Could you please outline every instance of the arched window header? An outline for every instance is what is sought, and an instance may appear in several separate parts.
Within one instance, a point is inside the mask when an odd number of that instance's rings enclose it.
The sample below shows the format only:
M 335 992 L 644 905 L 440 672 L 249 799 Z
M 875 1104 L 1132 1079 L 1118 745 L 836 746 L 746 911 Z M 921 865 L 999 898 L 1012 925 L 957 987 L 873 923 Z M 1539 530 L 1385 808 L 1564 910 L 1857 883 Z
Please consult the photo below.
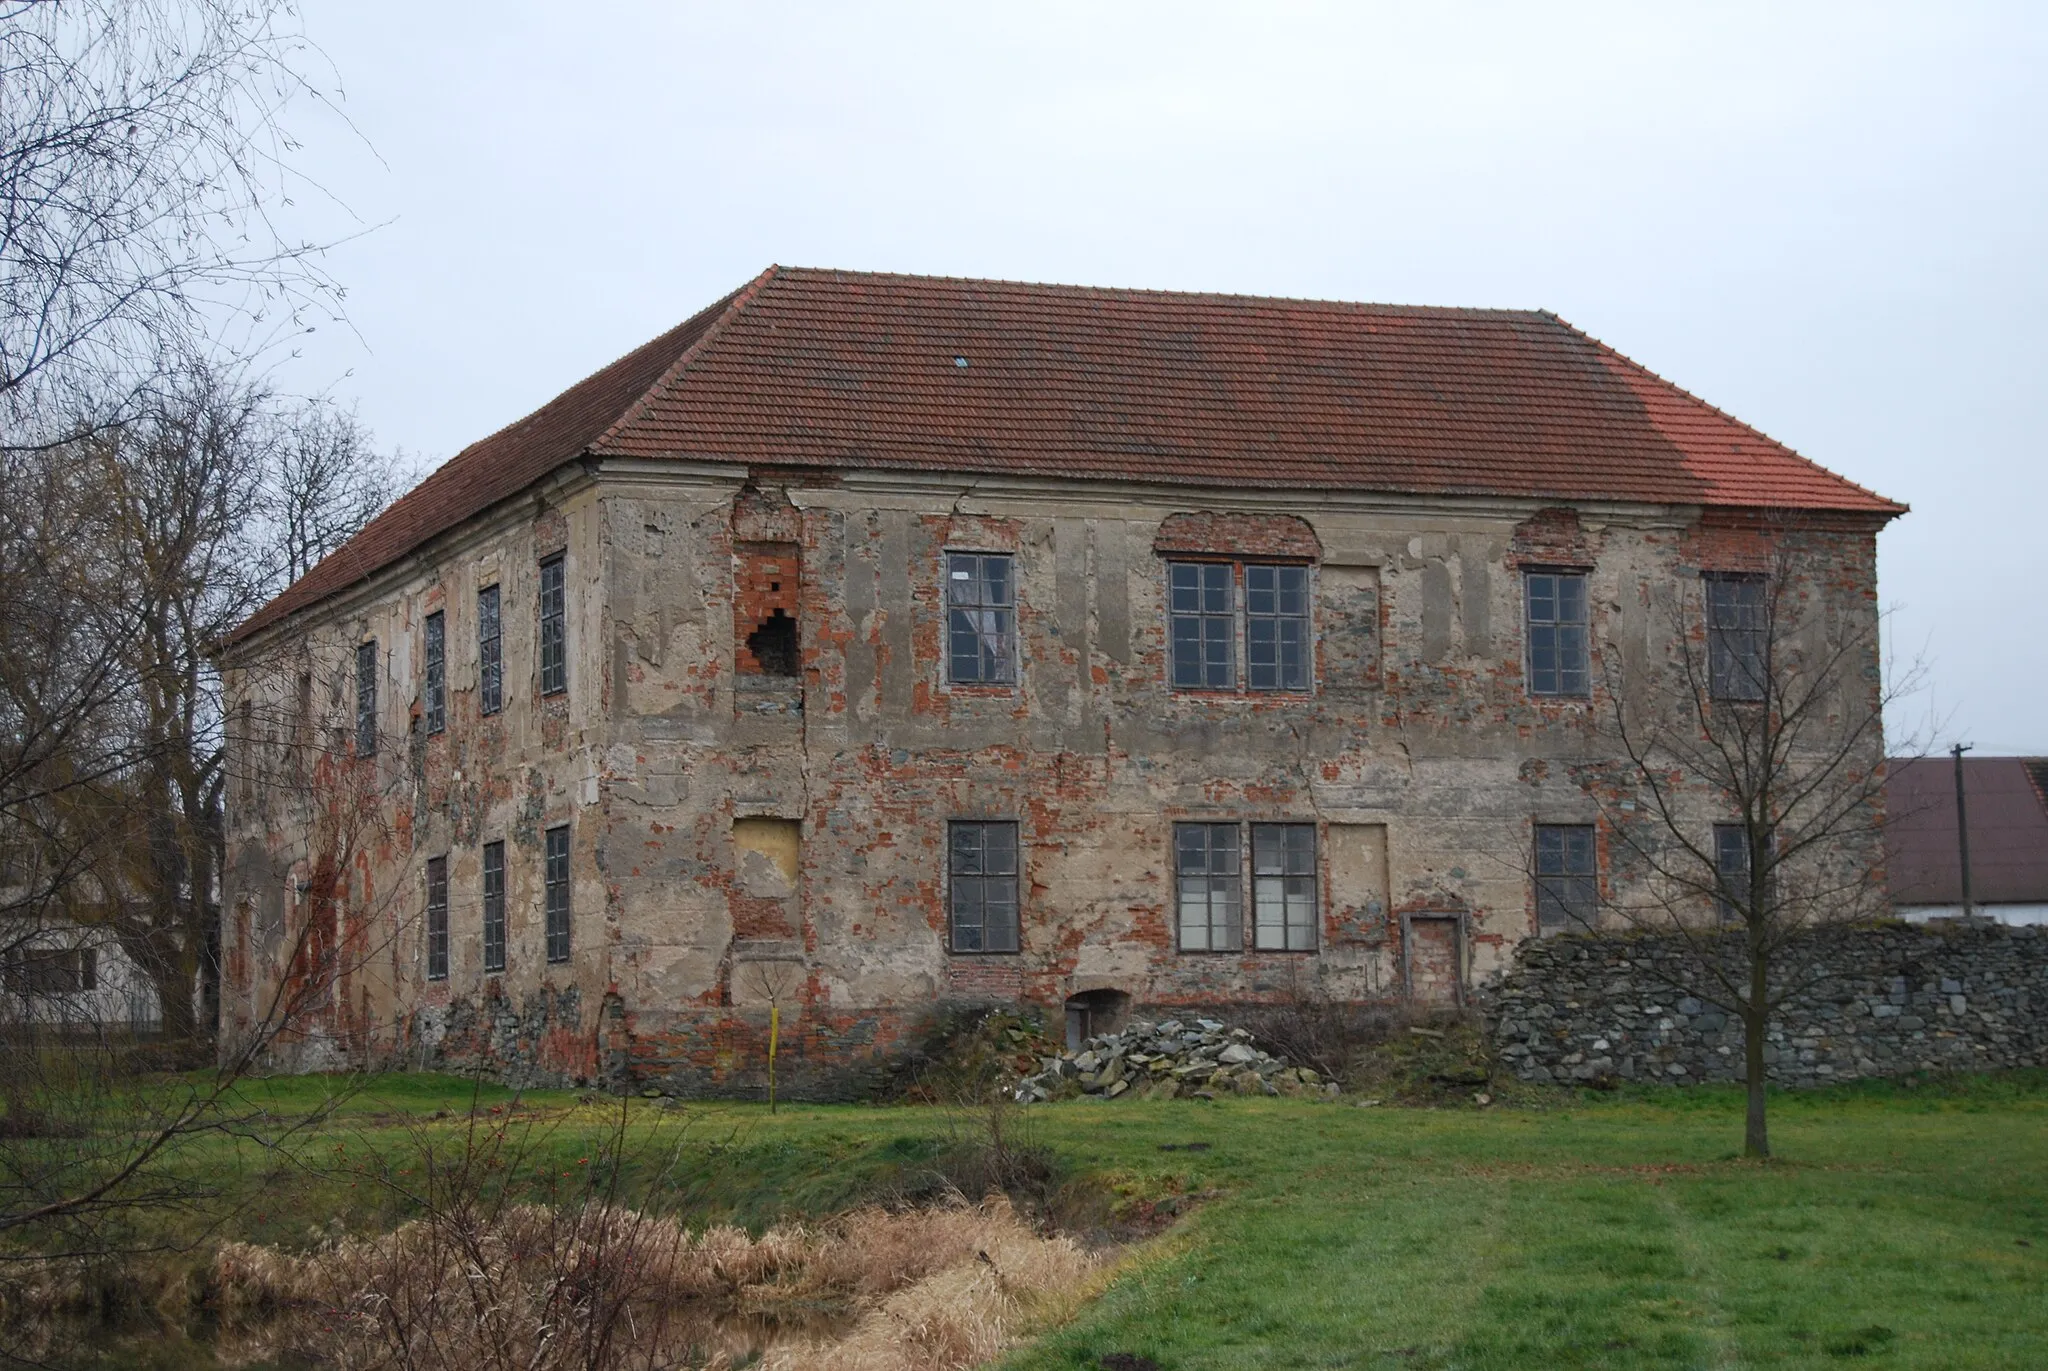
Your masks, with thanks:
M 1173 513 L 1163 521 L 1153 544 L 1155 553 L 1184 554 L 1319 561 L 1321 545 L 1311 525 L 1296 515 L 1200 512 Z

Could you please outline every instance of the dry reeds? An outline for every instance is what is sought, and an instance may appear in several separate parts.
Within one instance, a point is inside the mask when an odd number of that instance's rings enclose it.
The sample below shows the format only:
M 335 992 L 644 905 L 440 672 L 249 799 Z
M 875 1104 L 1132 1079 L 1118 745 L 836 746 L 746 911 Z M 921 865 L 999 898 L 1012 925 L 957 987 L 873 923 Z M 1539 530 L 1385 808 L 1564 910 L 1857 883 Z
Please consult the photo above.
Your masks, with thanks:
M 601 1203 L 563 1210 L 518 1205 L 486 1216 L 434 1215 L 375 1237 L 335 1236 L 302 1255 L 242 1243 L 225 1245 L 213 1266 L 213 1296 L 241 1361 L 295 1354 L 353 1371 L 390 1366 L 455 1371 L 517 1366 L 535 1371 L 647 1364 L 720 1366 L 767 1352 L 766 1368 L 843 1368 L 847 1371 L 940 1371 L 986 1360 L 1096 1269 L 1096 1260 L 1068 1239 L 1033 1234 L 1001 1197 L 901 1213 L 859 1210 L 826 1227 L 776 1227 L 758 1238 L 721 1226 L 693 1235 L 671 1220 Z

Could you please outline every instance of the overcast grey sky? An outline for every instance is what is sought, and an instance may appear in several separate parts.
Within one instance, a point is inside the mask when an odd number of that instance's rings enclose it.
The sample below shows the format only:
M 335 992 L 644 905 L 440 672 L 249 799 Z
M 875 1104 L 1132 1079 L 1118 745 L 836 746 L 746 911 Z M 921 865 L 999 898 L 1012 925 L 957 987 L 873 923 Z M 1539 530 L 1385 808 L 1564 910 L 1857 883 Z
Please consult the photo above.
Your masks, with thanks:
M 355 400 L 381 440 L 436 463 L 773 263 L 1426 304 L 1546 308 L 1838 472 L 1914 507 L 1879 543 L 1897 654 L 1929 656 L 1931 681 L 1894 733 L 1936 718 L 1984 751 L 2048 752 L 2048 384 L 2048 5 L 967 4 L 440 4 L 306 0 L 306 26 L 337 69 L 359 138 L 306 110 L 304 166 L 373 230 L 332 253 L 354 332 L 322 328 L 286 377 Z M 300 215 L 325 233 L 344 222 L 311 195 Z

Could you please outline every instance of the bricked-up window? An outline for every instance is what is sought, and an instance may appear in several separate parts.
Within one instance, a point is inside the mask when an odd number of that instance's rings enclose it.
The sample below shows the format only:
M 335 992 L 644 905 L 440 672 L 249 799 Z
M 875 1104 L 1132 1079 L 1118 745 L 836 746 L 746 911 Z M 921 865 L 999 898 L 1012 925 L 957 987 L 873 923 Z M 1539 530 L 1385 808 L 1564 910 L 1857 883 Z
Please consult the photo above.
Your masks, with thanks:
M 1597 880 L 1594 830 L 1591 825 L 1537 825 L 1535 831 L 1535 861 L 1536 895 L 1539 930 L 1547 933 L 1575 926 L 1591 926 L 1597 907 Z
M 484 844 L 482 855 L 482 914 L 481 947 L 483 970 L 487 973 L 503 972 L 506 968 L 505 850 L 502 840 Z
M 1175 825 L 1176 888 L 1180 947 L 1182 951 L 1236 951 L 1242 948 L 1243 881 L 1239 824 L 1180 823 Z
M 966 953 L 1007 953 L 1019 950 L 1019 872 L 1017 823 L 1004 821 L 954 821 L 949 824 L 949 889 L 951 950 Z
M 493 585 L 478 591 L 479 705 L 481 715 L 494 715 L 501 711 L 503 703 L 502 635 L 500 613 L 500 589 Z
M 449 945 L 447 859 L 443 856 L 427 859 L 425 880 L 426 888 L 426 975 L 429 980 L 443 980 L 449 976 Z
M 1316 949 L 1317 901 L 1315 826 L 1311 824 L 1255 824 L 1251 825 L 1253 864 L 1254 946 L 1261 950 L 1288 951 L 1312 951 Z
M 1572 697 L 1589 694 L 1589 658 L 1587 577 L 1580 573 L 1532 571 L 1525 574 L 1525 595 L 1529 693 L 1534 695 Z
M 1309 687 L 1309 637 L 1308 570 L 1304 565 L 1249 565 L 1244 566 L 1247 686 L 1254 691 L 1306 691 Z
M 1235 645 L 1234 566 L 1228 563 L 1169 563 L 1171 679 L 1175 688 L 1227 690 L 1236 688 Z
M 948 680 L 961 684 L 1009 684 L 1015 681 L 1015 595 L 1012 557 L 1006 554 L 953 553 L 947 553 Z
M 544 886 L 546 959 L 551 963 L 567 962 L 570 954 L 570 829 L 566 826 L 548 829 L 545 838 Z
M 539 569 L 539 665 L 540 687 L 543 696 L 566 692 L 566 642 L 565 569 L 563 555 L 557 554 L 541 562 Z
M 368 757 L 376 754 L 378 741 L 377 700 L 377 681 L 378 653 L 375 639 L 358 646 L 355 665 L 356 721 L 355 752 L 358 757 Z
M 430 734 L 442 732 L 446 725 L 445 622 L 443 613 L 438 611 L 426 617 L 424 628 L 424 695 L 423 708 L 425 729 Z
M 1759 701 L 1765 698 L 1768 664 L 1766 579 L 1758 575 L 1709 574 L 1705 579 L 1706 620 L 1710 695 L 1716 699 L 1736 701 Z
M 1715 824 L 1714 829 L 1714 849 L 1716 873 L 1721 893 L 1716 896 L 1717 913 L 1723 922 L 1735 922 L 1742 918 L 1742 907 L 1749 903 L 1750 862 L 1747 829 L 1742 824 Z M 1738 897 L 1741 902 L 1739 906 L 1730 896 Z

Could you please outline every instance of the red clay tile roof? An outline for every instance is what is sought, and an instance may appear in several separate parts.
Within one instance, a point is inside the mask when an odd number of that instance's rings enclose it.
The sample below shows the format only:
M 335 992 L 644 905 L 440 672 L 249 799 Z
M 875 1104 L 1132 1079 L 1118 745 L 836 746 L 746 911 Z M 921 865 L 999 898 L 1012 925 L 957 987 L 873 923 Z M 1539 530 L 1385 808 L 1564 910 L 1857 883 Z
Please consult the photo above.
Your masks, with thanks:
M 1979 903 L 2048 904 L 2048 786 L 2048 758 L 1966 757 L 1962 762 L 1970 835 L 1972 896 Z M 1894 902 L 1911 905 L 1955 905 L 1961 901 L 1961 886 L 1953 758 L 1946 756 L 1891 761 L 1886 775 L 1887 866 Z
M 357 581 L 579 456 L 624 456 L 835 468 L 863 467 L 1282 488 L 1596 499 L 1854 512 L 1888 519 L 1905 508 L 1842 479 L 1664 381 L 1547 312 L 1407 307 L 1043 285 L 772 267 L 744 288 L 565 392 L 529 417 L 464 450 L 235 632 L 240 637 Z

